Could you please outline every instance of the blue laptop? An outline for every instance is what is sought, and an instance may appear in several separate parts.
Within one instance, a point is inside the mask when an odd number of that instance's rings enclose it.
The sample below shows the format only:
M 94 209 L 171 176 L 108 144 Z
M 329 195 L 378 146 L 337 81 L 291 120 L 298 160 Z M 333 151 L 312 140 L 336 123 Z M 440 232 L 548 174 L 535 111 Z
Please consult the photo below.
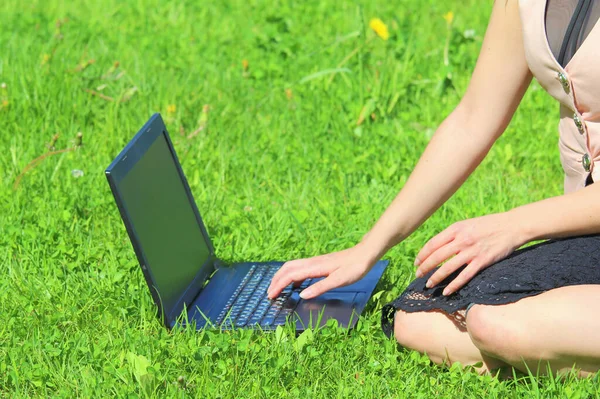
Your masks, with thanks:
M 388 264 L 387 260 L 378 262 L 362 280 L 349 286 L 336 289 L 310 300 L 302 300 L 298 292 L 319 279 L 304 281 L 300 287 L 288 286 L 279 297 L 269 301 L 266 291 L 274 274 L 285 262 L 249 262 L 227 266 L 216 255 L 206 228 L 203 222 L 161 116 L 155 113 L 106 169 L 106 176 L 151 294 L 158 308 L 158 313 L 167 328 L 194 325 L 198 328 L 252 328 L 271 330 L 286 323 L 294 323 L 297 331 L 322 325 L 329 319 L 336 319 L 342 326 L 353 328 Z

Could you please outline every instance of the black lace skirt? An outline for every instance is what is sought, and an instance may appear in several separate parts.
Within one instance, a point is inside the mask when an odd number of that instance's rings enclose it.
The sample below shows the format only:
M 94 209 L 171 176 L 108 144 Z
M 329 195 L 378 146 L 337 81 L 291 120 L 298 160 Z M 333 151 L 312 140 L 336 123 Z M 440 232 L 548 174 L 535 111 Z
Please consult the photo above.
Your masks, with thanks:
M 458 274 L 462 268 L 431 289 L 425 287 L 427 280 L 436 271 L 433 270 L 424 276 L 413 281 L 397 299 L 384 307 L 382 311 L 382 327 L 387 336 L 391 336 L 393 329 L 393 320 L 396 310 L 408 312 L 430 311 L 436 310 L 451 314 L 463 311 L 471 304 L 498 305 L 512 303 L 526 297 L 537 295 L 549 290 L 565 286 L 588 284 L 600 284 L 600 235 L 593 235 L 545 241 L 532 246 L 517 250 L 509 256 L 483 270 L 458 291 L 448 296 L 443 296 L 442 291 Z

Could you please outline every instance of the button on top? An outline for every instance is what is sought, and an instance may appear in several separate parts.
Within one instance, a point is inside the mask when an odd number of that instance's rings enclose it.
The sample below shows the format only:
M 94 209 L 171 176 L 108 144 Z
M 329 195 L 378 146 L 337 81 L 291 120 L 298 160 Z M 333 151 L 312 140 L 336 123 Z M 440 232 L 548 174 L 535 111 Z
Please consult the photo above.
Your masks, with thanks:
M 559 71 L 558 74 L 558 79 L 562 86 L 564 91 L 568 94 L 570 91 L 570 85 L 568 80 L 565 74 L 564 73 Z
M 573 116 L 574 122 L 580 134 L 584 134 L 585 132 L 585 130 L 583 122 L 576 112 Z
M 582 160 L 582 165 L 585 171 L 588 172 L 590 171 L 591 161 L 589 156 L 587 153 L 583 155 Z

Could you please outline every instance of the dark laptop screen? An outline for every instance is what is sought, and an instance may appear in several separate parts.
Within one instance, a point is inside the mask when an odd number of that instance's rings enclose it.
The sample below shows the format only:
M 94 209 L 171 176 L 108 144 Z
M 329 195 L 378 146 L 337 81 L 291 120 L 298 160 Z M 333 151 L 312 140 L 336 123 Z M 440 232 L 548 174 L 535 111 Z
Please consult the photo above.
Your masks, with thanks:
M 143 156 L 139 159 L 118 184 L 120 196 L 147 262 L 147 266 L 157 287 L 163 307 L 168 316 L 176 303 L 210 256 L 210 252 L 202 233 L 164 134 L 159 134 Z

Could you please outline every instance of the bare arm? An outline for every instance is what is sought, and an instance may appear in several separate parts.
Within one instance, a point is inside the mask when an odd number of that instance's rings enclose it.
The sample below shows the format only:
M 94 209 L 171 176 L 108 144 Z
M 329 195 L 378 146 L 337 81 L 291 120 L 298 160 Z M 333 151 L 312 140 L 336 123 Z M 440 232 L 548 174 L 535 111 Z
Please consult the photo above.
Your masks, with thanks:
M 600 232 L 600 203 L 598 199 L 600 195 L 600 184 L 596 183 L 578 191 L 514 208 L 507 213 L 514 221 L 519 220 L 519 233 L 525 243 L 533 240 L 566 237 L 580 235 L 595 234 Z
M 461 102 L 439 127 L 402 190 L 363 241 L 374 250 L 373 256 L 377 258 L 400 241 L 408 236 L 454 193 L 485 157 L 495 140 L 504 132 L 532 78 L 525 60 L 517 1 L 495 1 L 490 22 L 470 84 Z
M 495 1 L 492 14 L 477 63 L 468 88 L 461 102 L 439 127 L 426 149 L 404 187 L 375 225 L 359 244 L 346 250 L 316 257 L 287 262 L 274 277 L 268 291 L 271 298 L 277 296 L 287 284 L 315 277 L 329 276 L 308 288 L 300 295 L 304 298 L 311 298 L 336 287 L 349 284 L 363 277 L 372 265 L 390 248 L 408 236 L 454 193 L 485 157 L 494 142 L 505 130 L 531 80 L 531 75 L 525 60 L 517 0 Z
M 597 200 L 600 193 L 600 185 L 595 184 L 578 191 L 521 206 L 504 213 L 492 214 L 455 223 L 431 239 L 417 255 L 418 276 L 424 275 L 441 263 L 447 261 L 429 277 L 426 286 L 430 288 L 437 285 L 462 266 L 467 265 L 444 289 L 443 294 L 450 295 L 459 289 L 483 269 L 504 258 L 517 248 L 532 240 L 564 237 L 600 233 L 600 205 Z

